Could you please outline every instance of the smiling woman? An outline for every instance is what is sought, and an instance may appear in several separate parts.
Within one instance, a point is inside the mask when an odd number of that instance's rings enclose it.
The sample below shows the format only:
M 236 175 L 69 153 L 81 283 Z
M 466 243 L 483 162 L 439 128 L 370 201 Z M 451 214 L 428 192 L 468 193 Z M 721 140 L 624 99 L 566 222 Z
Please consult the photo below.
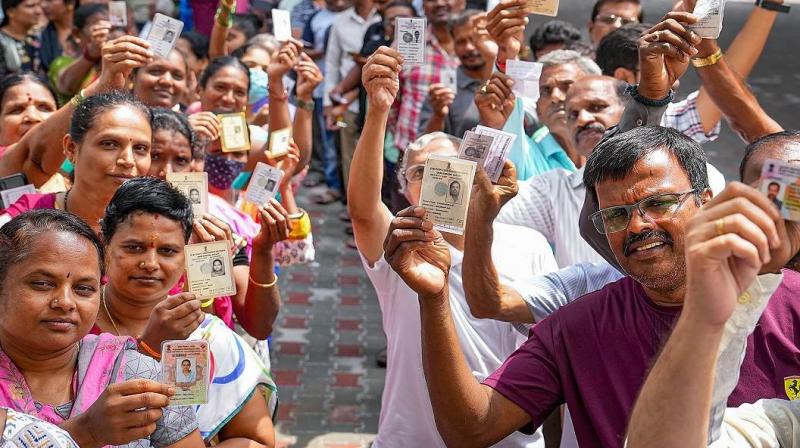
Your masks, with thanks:
M 194 411 L 187 407 L 166 407 L 175 390 L 157 382 L 161 372 L 158 363 L 138 353 L 132 339 L 107 335 L 88 335 L 99 309 L 101 280 L 105 264 L 104 247 L 95 232 L 78 217 L 59 210 L 34 210 L 15 218 L 0 230 L 0 310 L 4 317 L 0 323 L 0 406 L 30 414 L 66 429 L 80 446 L 123 445 L 132 442 L 137 446 L 202 446 Z M 140 423 L 131 428 L 132 420 Z
M 182 100 L 187 93 L 188 87 L 188 70 L 187 59 L 178 49 L 173 49 L 167 58 L 157 58 L 134 73 L 133 94 L 148 106 L 155 107 L 172 108 Z
M 6 210 L 4 215 L 0 215 L 0 224 L 30 209 L 43 208 L 55 208 L 75 213 L 96 230 L 104 208 L 122 183 L 134 177 L 146 174 L 151 166 L 150 153 L 152 137 L 150 109 L 128 94 L 115 92 L 87 98 L 74 112 L 68 135 L 64 139 L 64 151 L 75 167 L 73 188 L 64 193 L 26 195 Z

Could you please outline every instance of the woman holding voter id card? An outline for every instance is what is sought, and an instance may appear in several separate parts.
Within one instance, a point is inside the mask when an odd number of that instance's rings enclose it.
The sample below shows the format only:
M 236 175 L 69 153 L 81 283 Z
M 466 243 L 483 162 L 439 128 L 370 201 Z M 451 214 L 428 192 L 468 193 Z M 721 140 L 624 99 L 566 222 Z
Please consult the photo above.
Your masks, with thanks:
M 0 343 L 0 406 L 31 415 L 66 430 L 80 447 L 130 444 L 141 447 L 198 447 L 203 445 L 194 410 L 185 406 L 168 406 L 176 388 L 159 382 L 161 370 L 157 361 L 139 353 L 133 338 L 108 334 L 89 335 L 101 306 L 101 279 L 105 272 L 105 253 L 102 243 L 95 232 L 80 218 L 60 210 L 41 209 L 31 211 L 16 217 L 0 229 Z
M 187 292 L 168 296 L 169 289 L 177 282 L 187 268 L 192 271 L 194 262 L 185 255 L 184 246 L 188 243 L 193 223 L 192 207 L 189 199 L 167 182 L 152 178 L 137 178 L 123 184 L 111 200 L 101 223 L 102 233 L 108 254 L 108 281 L 101 295 L 101 309 L 93 332 L 138 337 L 140 349 L 157 359 L 161 359 L 163 342 L 170 340 L 206 341 L 211 351 L 212 366 L 210 379 L 203 375 L 208 384 L 207 402 L 199 403 L 197 411 L 200 433 L 207 442 L 216 441 L 221 447 L 227 440 L 245 439 L 268 446 L 275 445 L 272 417 L 277 405 L 276 388 L 269 372 L 259 358 L 241 338 L 216 317 L 202 312 L 195 294 Z M 213 267 L 221 260 L 214 258 L 207 269 L 200 268 L 208 281 L 217 281 L 220 269 Z M 184 375 L 183 364 L 191 371 L 195 365 L 181 358 L 174 368 Z M 222 275 L 232 276 L 224 267 Z

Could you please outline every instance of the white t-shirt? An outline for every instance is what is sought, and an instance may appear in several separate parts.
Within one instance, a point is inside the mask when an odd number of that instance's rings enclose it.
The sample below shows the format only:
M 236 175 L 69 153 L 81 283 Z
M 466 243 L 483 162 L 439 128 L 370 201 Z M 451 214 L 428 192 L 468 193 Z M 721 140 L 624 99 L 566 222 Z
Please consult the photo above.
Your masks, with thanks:
M 373 267 L 362 258 L 365 269 L 376 291 L 382 312 L 384 330 L 387 336 L 387 366 L 378 433 L 373 448 L 445 447 L 436 428 L 422 364 L 420 309 L 417 296 L 400 278 L 382 257 Z M 462 283 L 462 252 L 450 247 L 452 265 L 449 278 L 451 311 L 462 350 L 475 377 L 480 381 L 497 369 L 524 339 L 509 323 L 488 319 L 476 319 L 470 313 Z M 492 256 L 502 282 L 507 284 L 516 279 L 553 271 L 557 266 L 548 243 L 541 234 L 531 229 L 495 223 Z M 540 431 L 529 437 L 517 432 L 494 446 L 539 448 L 544 446 Z

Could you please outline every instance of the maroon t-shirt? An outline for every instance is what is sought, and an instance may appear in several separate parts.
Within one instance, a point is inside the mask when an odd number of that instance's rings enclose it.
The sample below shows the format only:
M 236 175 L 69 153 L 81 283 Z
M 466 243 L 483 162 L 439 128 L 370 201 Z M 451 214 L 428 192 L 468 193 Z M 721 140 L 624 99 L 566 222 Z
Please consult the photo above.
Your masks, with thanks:
M 652 364 L 666 341 L 680 312 L 680 307 L 664 307 L 654 304 L 635 280 L 626 277 L 563 307 L 533 327 L 529 339 L 495 372 L 484 382 L 526 411 L 537 428 L 558 405 L 568 404 L 580 447 L 619 447 L 623 445 L 628 419 L 638 393 Z M 727 402 L 730 407 L 764 398 L 787 398 L 784 383 L 785 378 L 800 374 L 800 275 L 784 269 L 784 279 L 767 306 L 754 333 L 749 338 L 738 385 Z

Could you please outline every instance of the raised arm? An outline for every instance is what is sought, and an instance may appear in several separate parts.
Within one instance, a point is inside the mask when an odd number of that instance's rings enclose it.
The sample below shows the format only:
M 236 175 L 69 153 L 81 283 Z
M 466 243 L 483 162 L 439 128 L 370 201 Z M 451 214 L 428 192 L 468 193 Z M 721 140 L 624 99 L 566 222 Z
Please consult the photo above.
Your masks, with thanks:
M 49 178 L 57 172 L 64 160 L 62 145 L 63 136 L 67 133 L 75 105 L 71 100 L 44 121 L 34 127 L 18 142 L 7 149 L 0 161 L 0 177 L 20 172 L 24 173 L 30 182 L 38 187 L 45 183 Z M 124 36 L 104 45 L 102 52 L 104 69 L 101 73 L 100 78 L 84 90 L 84 96 L 91 96 L 110 91 L 124 88 L 132 70 L 148 63 L 152 58 L 152 53 L 148 49 L 150 44 L 142 39 L 132 36 Z
M 226 42 L 229 30 L 232 25 L 233 17 L 236 7 L 236 0 L 220 0 L 211 33 L 209 44 L 209 59 L 228 55 Z
M 723 115 L 728 118 L 735 130 L 741 134 L 743 125 L 749 132 L 757 132 L 770 133 L 765 131 L 758 131 L 758 127 L 771 126 L 762 110 L 744 82 L 748 77 L 762 53 L 778 13 L 758 7 L 754 7 L 746 22 L 730 46 L 725 53 L 726 64 L 717 67 L 713 65 L 696 69 L 703 82 L 697 101 L 697 110 L 706 134 L 713 129 Z M 715 39 L 705 39 L 698 47 L 699 52 L 696 57 L 700 58 L 713 55 L 719 48 Z M 732 96 L 747 95 L 744 106 L 750 109 L 749 114 L 741 110 L 742 104 L 731 104 Z M 746 122 L 754 116 L 760 117 L 761 123 L 749 126 Z M 737 86 L 735 90 L 718 87 L 720 81 L 728 86 Z M 692 1 L 685 2 L 687 8 L 694 8 Z M 746 123 L 739 124 L 742 120 Z
M 381 200 L 381 190 L 384 172 L 383 151 L 385 135 L 389 112 L 399 90 L 399 72 L 402 66 L 402 58 L 397 51 L 384 46 L 379 48 L 368 60 L 363 69 L 362 82 L 367 92 L 367 108 L 365 122 L 351 162 L 351 172 L 359 175 L 350 177 L 350 184 L 347 189 L 348 199 L 348 206 L 358 250 L 371 263 L 377 262 L 383 254 L 383 242 L 389 228 L 391 214 Z
M 719 347 L 724 335 L 730 336 L 726 325 L 736 309 L 738 297 L 751 285 L 764 264 L 777 254 L 782 242 L 788 240 L 781 216 L 766 196 L 754 189 L 738 183 L 732 183 L 719 195 L 706 204 L 687 226 L 688 231 L 686 239 L 687 289 L 683 311 L 670 338 L 644 385 L 633 411 L 629 427 L 628 447 L 701 447 L 707 444 L 715 369 Z M 733 374 L 739 370 L 734 368 L 726 373 Z
M 450 263 L 449 250 L 440 233 L 434 230 L 431 221 L 424 220 L 425 208 L 411 207 L 400 212 L 392 222 L 385 245 L 386 259 L 406 284 L 419 295 L 422 333 L 421 335 L 423 366 L 437 428 L 447 446 L 468 447 L 483 447 L 492 445 L 530 422 L 530 416 L 518 406 L 493 389 L 477 382 L 462 352 L 451 315 L 448 282 Z
M 300 151 L 300 162 L 294 170 L 294 174 L 300 173 L 310 162 L 313 143 L 312 133 L 313 107 L 313 91 L 323 80 L 322 72 L 309 56 L 304 53 L 300 53 L 298 62 L 295 68 L 298 78 L 296 86 L 296 94 L 298 102 L 293 123 L 293 138 Z
M 533 317 L 526 303 L 518 292 L 512 288 L 502 285 L 492 259 L 491 249 L 493 240 L 493 223 L 501 207 L 518 193 L 518 187 L 515 168 L 510 161 L 506 161 L 504 169 L 504 184 L 493 185 L 484 170 L 480 169 L 476 175 L 476 181 L 470 203 L 465 232 L 465 243 L 463 265 L 463 282 L 466 298 L 472 314 L 478 318 L 486 318 L 519 323 L 534 323 Z
M 102 20 L 92 26 L 91 33 L 91 40 L 88 44 L 84 53 L 63 69 L 58 75 L 56 79 L 56 89 L 66 96 L 71 96 L 77 94 L 87 75 L 95 66 L 100 60 L 102 56 L 102 48 L 108 37 L 111 27 L 110 21 Z

